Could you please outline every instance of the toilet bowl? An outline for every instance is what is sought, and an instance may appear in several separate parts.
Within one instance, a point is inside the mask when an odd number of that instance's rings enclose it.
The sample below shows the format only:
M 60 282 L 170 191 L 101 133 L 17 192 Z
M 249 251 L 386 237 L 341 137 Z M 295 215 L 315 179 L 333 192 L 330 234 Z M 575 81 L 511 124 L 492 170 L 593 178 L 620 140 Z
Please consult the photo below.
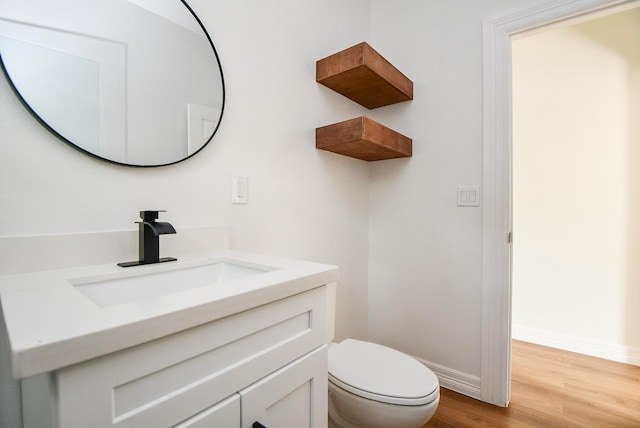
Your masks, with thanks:
M 426 367 L 411 357 L 396 350 L 377 344 L 351 339 L 347 339 L 338 344 L 332 344 L 329 349 L 329 428 L 417 428 L 425 424 L 436 411 L 439 401 L 439 385 L 437 377 Z

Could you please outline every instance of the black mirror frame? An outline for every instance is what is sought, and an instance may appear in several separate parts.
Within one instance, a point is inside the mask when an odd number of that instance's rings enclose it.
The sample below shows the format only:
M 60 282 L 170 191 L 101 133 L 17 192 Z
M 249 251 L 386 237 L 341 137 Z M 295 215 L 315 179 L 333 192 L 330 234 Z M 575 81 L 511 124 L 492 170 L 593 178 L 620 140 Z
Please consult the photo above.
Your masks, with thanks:
M 209 138 L 200 148 L 190 155 L 176 161 L 162 164 L 142 165 L 125 163 L 105 158 L 86 150 L 75 144 L 54 129 L 34 111 L 20 93 L 10 77 L 0 53 L 0 67 L 14 93 L 15 93 L 22 104 L 33 117 L 45 128 L 51 133 L 66 144 L 79 151 L 94 158 L 113 164 L 129 167 L 140 168 L 152 168 L 168 166 L 183 162 L 201 152 L 211 141 L 217 132 L 221 124 L 224 112 L 226 95 L 225 90 L 225 82 L 221 62 L 216 49 L 209 34 L 199 18 L 185 0 L 179 0 L 192 15 L 203 31 L 210 45 L 219 69 L 220 75 L 222 94 L 220 114 L 219 119 L 214 130 Z

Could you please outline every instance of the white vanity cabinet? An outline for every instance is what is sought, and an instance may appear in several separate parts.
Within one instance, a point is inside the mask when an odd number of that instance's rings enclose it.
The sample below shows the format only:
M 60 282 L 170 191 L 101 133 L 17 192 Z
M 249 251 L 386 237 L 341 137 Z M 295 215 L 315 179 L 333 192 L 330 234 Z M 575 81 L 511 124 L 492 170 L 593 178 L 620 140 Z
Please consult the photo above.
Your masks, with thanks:
M 310 427 L 325 428 L 327 423 L 327 286 L 321 286 L 168 336 L 130 348 L 23 380 L 23 407 L 25 427 L 93 428 L 104 427 L 136 428 L 145 427 L 180 427 L 253 428 L 255 421 L 268 428 Z

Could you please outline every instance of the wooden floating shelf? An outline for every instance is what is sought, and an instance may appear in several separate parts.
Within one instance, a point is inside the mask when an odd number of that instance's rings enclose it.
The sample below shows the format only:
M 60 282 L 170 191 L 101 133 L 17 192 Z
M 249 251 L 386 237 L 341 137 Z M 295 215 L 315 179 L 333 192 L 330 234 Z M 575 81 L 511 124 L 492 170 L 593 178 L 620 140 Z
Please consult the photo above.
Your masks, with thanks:
M 409 79 L 370 46 L 365 41 L 359 44 L 316 62 L 316 81 L 369 109 L 373 109 L 413 99 L 413 82 Z
M 367 161 L 374 161 L 412 156 L 412 140 L 405 136 L 365 116 L 318 128 L 316 128 L 316 148 Z

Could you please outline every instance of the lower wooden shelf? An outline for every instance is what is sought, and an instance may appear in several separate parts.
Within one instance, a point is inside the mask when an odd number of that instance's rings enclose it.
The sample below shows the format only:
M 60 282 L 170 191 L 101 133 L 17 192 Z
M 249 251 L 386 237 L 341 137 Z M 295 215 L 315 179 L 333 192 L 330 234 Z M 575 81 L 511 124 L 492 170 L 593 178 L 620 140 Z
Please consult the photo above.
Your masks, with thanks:
M 322 127 L 316 129 L 316 148 L 367 161 L 374 161 L 412 156 L 412 140 L 405 136 L 367 117 L 364 116 Z

